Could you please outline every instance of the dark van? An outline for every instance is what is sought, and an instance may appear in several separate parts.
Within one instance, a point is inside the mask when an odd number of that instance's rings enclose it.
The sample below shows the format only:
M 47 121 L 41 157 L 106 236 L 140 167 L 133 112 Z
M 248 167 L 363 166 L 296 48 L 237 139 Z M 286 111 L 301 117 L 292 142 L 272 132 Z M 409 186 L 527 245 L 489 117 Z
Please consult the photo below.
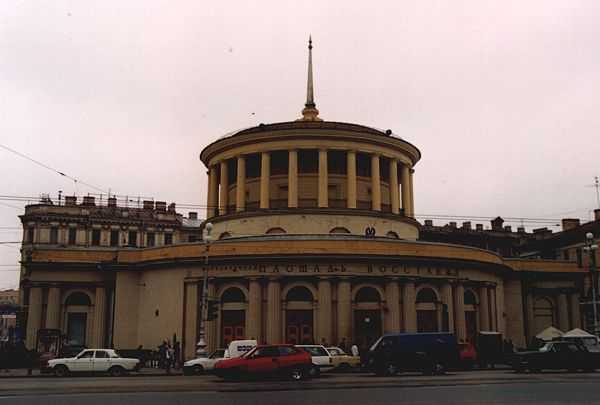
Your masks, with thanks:
M 448 333 L 390 333 L 382 336 L 372 345 L 367 354 L 366 365 L 369 370 L 379 375 L 393 375 L 401 371 L 420 371 L 428 375 L 441 374 L 447 369 L 455 367 L 459 361 L 459 350 L 455 335 Z

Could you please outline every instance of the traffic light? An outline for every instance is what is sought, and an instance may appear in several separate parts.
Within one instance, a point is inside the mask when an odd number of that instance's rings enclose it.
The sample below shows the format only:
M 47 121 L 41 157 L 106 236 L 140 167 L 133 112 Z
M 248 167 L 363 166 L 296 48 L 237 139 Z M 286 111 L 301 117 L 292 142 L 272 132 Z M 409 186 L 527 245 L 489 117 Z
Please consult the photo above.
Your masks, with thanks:
M 210 300 L 209 300 L 207 304 L 207 321 L 211 321 L 217 319 L 219 310 L 218 305 L 218 301 Z

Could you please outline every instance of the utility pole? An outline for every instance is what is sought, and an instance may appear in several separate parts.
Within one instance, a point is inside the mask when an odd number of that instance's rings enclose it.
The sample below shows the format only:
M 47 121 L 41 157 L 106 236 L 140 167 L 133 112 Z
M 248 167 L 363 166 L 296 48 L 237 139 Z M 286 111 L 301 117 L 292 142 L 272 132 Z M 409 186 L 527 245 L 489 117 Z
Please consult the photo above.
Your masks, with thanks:
M 208 273 L 209 251 L 210 243 L 211 239 L 212 223 L 206 223 L 203 232 L 203 239 L 205 246 L 205 257 L 201 303 L 198 320 L 199 324 L 199 339 L 196 346 L 197 348 L 196 352 L 201 358 L 207 355 L 206 349 L 207 345 L 206 340 L 206 323 L 208 319 Z
M 594 244 L 594 237 L 593 233 L 589 232 L 586 235 L 586 244 L 583 250 L 589 254 L 589 270 L 592 283 L 592 295 L 593 317 L 593 334 L 598 336 L 598 325 L 597 302 L 597 282 L 595 260 L 595 253 L 598 248 L 598 244 Z

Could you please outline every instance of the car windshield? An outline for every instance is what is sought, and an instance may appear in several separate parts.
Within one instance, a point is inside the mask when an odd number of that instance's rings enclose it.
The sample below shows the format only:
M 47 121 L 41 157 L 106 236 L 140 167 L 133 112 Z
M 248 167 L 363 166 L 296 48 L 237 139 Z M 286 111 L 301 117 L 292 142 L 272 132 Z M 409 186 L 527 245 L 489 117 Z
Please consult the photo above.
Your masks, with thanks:
M 382 339 L 382 337 L 379 338 L 379 339 L 375 341 L 375 343 L 371 346 L 369 350 L 372 351 L 374 351 Z
M 223 358 L 224 356 L 224 350 L 217 350 L 211 354 L 210 358 L 212 359 L 219 358 Z
M 550 350 L 552 346 L 552 345 L 548 343 L 546 344 L 540 348 L 539 349 L 540 352 L 546 352 L 550 351 Z
M 307 347 L 303 347 L 303 349 L 310 353 L 313 356 L 328 356 L 328 354 L 326 350 L 322 347 L 316 346 L 311 346 Z

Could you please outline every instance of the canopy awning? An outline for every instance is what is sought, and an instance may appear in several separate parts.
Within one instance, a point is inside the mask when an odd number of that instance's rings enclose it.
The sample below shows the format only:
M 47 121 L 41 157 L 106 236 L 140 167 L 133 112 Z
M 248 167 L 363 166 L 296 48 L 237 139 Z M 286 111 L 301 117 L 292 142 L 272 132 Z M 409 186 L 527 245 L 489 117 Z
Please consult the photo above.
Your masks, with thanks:
M 542 331 L 536 335 L 536 339 L 537 338 L 544 341 L 549 341 L 559 337 L 563 337 L 564 333 L 558 329 L 554 327 L 550 326 Z
M 575 328 L 575 329 L 568 331 L 562 336 L 566 338 L 569 337 L 585 338 L 588 337 L 595 337 L 594 335 L 589 333 L 586 331 L 579 328 Z

